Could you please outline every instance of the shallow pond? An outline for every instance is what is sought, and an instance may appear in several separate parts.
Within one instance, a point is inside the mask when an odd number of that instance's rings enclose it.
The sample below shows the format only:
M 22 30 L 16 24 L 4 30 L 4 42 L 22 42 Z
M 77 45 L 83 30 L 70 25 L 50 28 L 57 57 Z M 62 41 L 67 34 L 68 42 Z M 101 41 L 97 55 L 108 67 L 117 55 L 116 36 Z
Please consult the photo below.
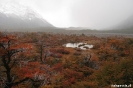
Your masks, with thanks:
M 69 43 L 65 44 L 62 46 L 74 48 L 79 48 L 83 50 L 85 50 L 93 48 L 93 45 L 90 45 L 86 43 Z

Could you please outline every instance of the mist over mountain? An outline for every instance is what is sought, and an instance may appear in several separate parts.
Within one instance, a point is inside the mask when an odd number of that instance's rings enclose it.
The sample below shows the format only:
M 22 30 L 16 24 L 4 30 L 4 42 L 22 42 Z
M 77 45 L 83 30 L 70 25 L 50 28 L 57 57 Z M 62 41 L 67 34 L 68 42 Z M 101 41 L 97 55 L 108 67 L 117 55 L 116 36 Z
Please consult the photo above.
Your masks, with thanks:
M 114 31 L 125 32 L 129 33 L 133 33 L 133 15 L 129 17 L 125 20 L 118 24 L 113 27 L 109 28 L 112 29 Z
M 39 14 L 29 7 L 21 4 L 17 2 L 11 2 L 10 0 L 10 2 L 2 4 L 1 6 L 0 4 L 0 28 L 3 29 L 18 29 L 33 28 L 48 27 L 54 27 L 54 26 L 41 17 L 40 14 Z

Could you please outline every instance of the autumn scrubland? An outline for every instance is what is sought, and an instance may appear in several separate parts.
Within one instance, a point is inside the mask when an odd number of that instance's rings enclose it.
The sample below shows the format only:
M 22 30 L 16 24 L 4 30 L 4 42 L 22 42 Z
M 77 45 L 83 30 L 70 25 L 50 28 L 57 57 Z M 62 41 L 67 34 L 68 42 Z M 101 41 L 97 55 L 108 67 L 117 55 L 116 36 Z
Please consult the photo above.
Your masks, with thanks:
M 133 38 L 129 38 L 122 36 L 113 36 L 103 37 L 89 36 L 82 34 L 83 35 L 70 34 L 72 35 L 62 34 L 47 33 L 39 32 L 1 32 L 0 35 L 0 88 L 111 88 L 111 84 L 117 84 L 121 85 L 125 84 L 130 85 L 128 84 L 133 84 Z M 63 46 L 63 44 L 70 43 L 77 43 L 80 42 L 84 42 L 94 45 L 92 49 L 83 50 L 79 48 L 71 48 Z

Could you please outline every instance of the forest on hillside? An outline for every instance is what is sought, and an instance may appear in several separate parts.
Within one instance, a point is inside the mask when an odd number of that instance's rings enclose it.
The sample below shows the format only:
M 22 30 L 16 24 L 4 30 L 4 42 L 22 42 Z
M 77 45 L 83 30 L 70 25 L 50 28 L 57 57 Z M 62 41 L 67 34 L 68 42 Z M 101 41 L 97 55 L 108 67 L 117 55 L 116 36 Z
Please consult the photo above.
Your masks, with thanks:
M 133 38 L 126 37 L 122 36 L 97 37 L 92 35 L 88 36 L 83 34 L 79 35 L 73 34 L 57 34 L 41 32 L 0 32 L 0 88 L 111 88 L 111 85 L 133 85 Z M 83 50 L 77 47 L 78 48 L 65 47 L 64 44 L 71 43 L 79 43 L 81 42 L 89 44 L 94 46 L 91 48 L 83 47 L 87 49 Z M 78 46 L 84 46 L 82 44 Z

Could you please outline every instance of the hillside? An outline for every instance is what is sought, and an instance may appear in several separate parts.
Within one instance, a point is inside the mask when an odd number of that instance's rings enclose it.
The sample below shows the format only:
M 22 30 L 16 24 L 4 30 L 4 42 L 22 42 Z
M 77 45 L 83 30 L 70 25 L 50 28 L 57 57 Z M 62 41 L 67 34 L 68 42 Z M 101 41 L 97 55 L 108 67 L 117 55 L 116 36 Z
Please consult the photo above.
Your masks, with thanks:
M 110 28 L 108 29 L 110 29 L 109 32 L 113 32 L 122 33 L 133 33 L 133 15 L 127 18 L 127 19 L 120 23 L 115 26 L 114 26 Z
M 31 8 L 29 7 L 16 2 L 10 2 L 0 5 L 0 28 L 3 29 L 21 29 L 32 28 L 47 27 L 55 27 L 40 16 L 42 15 L 39 14 Z

